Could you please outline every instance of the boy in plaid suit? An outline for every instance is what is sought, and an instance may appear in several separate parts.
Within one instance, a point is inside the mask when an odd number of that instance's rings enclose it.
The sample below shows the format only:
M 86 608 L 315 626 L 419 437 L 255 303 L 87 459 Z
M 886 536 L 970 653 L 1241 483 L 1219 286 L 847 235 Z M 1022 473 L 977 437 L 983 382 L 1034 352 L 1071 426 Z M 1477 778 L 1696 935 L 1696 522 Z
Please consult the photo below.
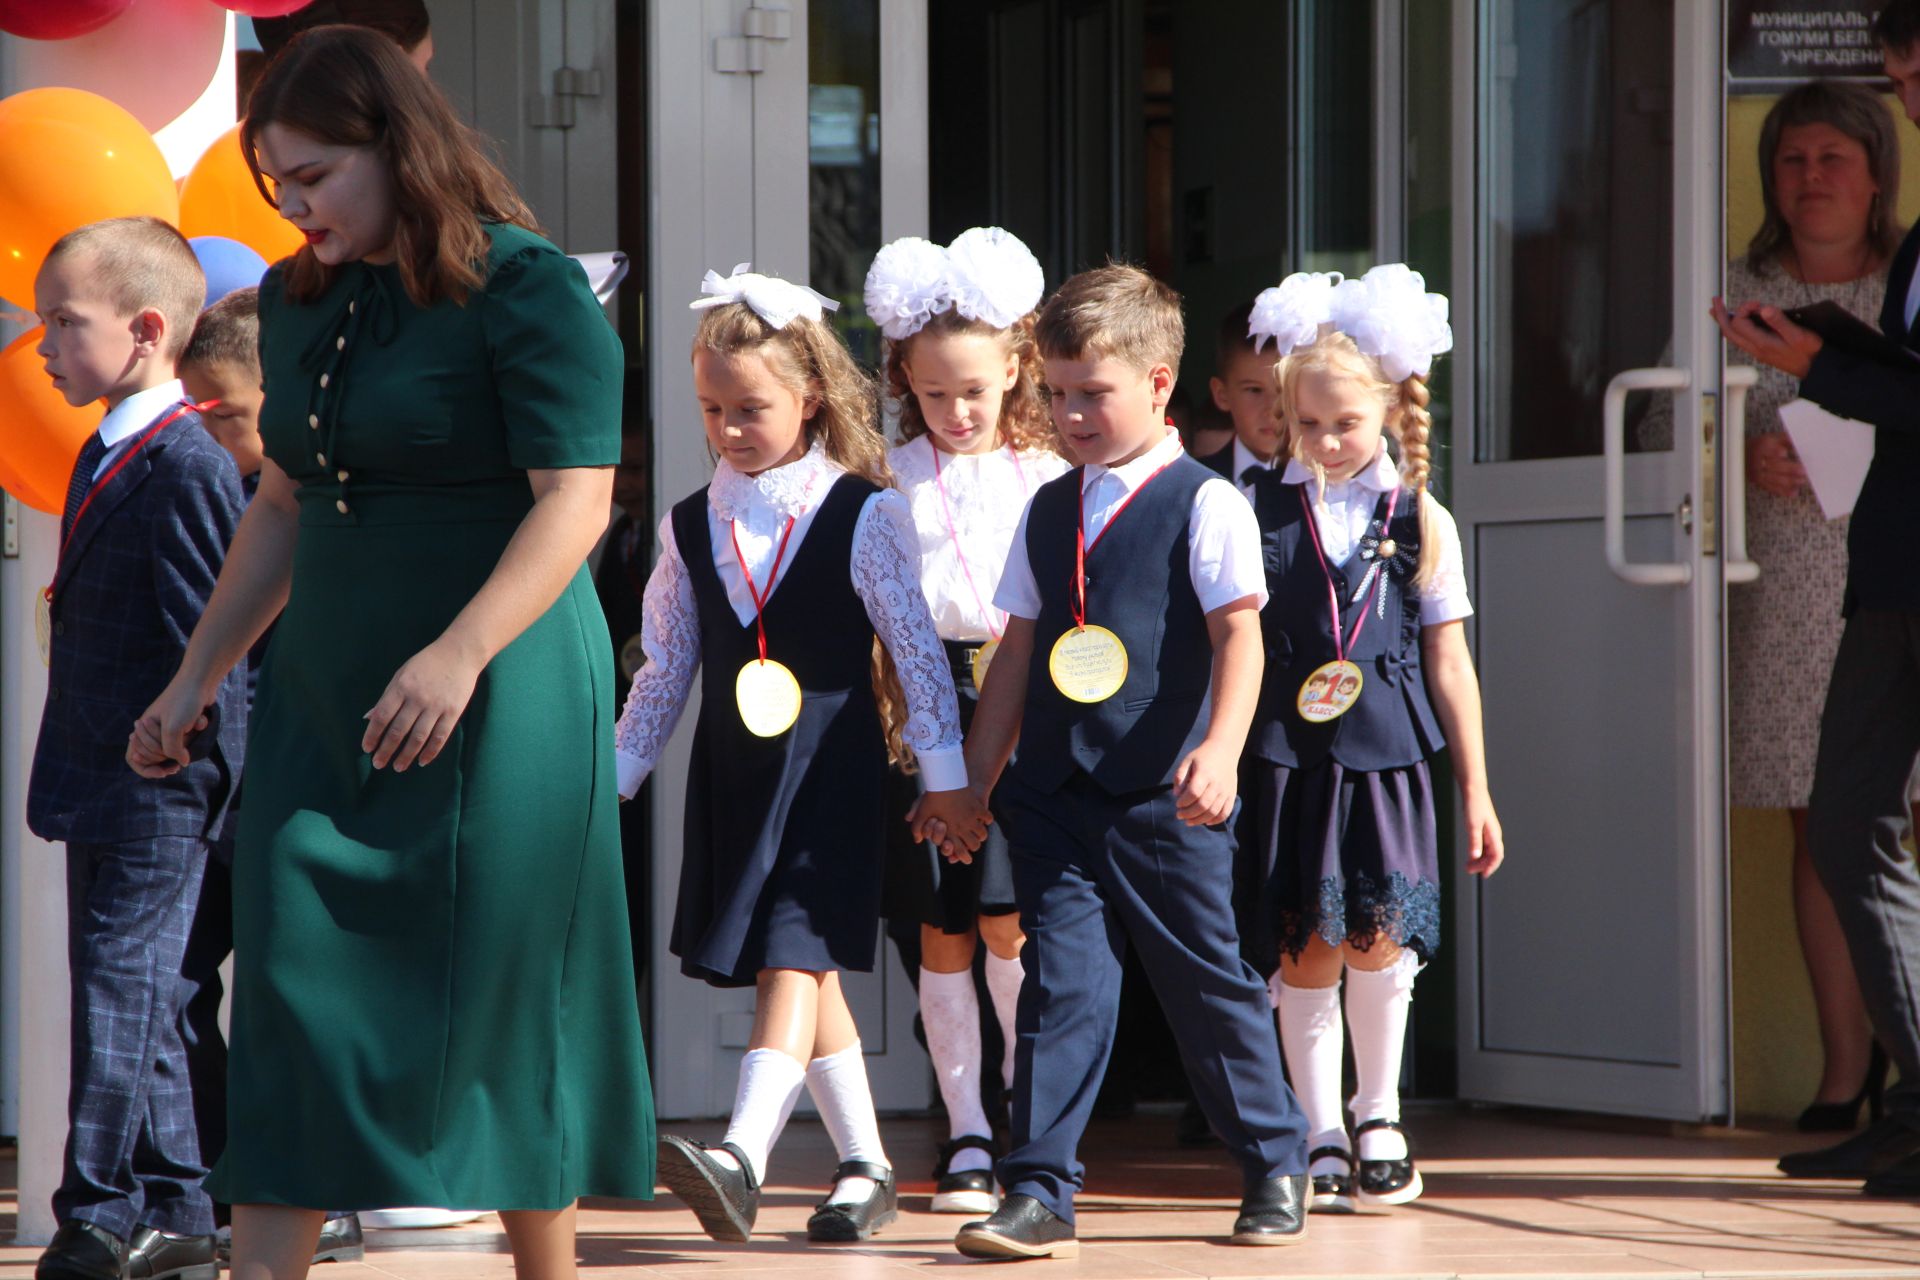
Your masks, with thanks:
M 52 1203 L 60 1228 L 35 1269 L 38 1280 L 118 1280 L 122 1275 L 216 1280 L 213 1228 L 178 1023 L 180 968 L 211 840 L 218 835 L 242 759 L 246 709 L 245 674 L 234 672 L 213 692 L 188 765 L 163 780 L 142 779 L 123 758 L 132 725 L 172 677 L 213 588 L 244 505 L 237 471 L 186 401 L 174 370 L 204 296 L 203 276 L 186 240 L 157 218 L 121 218 L 85 226 L 55 243 L 35 282 L 35 306 L 46 332 L 37 349 L 56 388 L 76 407 L 106 400 L 107 416 L 79 453 L 63 515 L 59 559 L 42 614 L 50 681 L 28 794 L 28 824 L 38 836 L 67 843 L 71 1034 L 70 1124 L 61 1183 Z

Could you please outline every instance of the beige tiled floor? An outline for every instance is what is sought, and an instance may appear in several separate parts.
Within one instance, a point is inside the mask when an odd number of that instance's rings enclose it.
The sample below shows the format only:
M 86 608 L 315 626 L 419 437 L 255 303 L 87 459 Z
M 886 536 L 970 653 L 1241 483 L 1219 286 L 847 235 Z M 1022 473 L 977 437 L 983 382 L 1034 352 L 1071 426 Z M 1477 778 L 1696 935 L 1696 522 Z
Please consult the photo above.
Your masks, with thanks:
M 1207 1276 L 1232 1277 L 1811 1276 L 1920 1276 L 1920 1202 L 1867 1200 L 1852 1186 L 1787 1181 L 1772 1170 L 1778 1152 L 1810 1142 L 1778 1131 L 1689 1129 L 1524 1112 L 1445 1109 L 1410 1115 L 1429 1191 L 1421 1202 L 1390 1214 L 1315 1218 L 1307 1242 L 1287 1249 L 1235 1249 L 1223 1241 L 1237 1196 L 1237 1177 L 1219 1151 L 1185 1151 L 1172 1142 L 1173 1117 L 1152 1112 L 1095 1127 L 1085 1153 L 1092 1174 L 1078 1214 L 1083 1250 L 1078 1260 L 1029 1264 L 1019 1274 L 1113 1280 Z M 608 1278 L 767 1280 L 799 1275 L 851 1280 L 968 1266 L 949 1246 L 959 1219 L 926 1214 L 924 1172 L 939 1134 L 926 1120 L 892 1120 L 885 1126 L 896 1162 L 923 1177 L 905 1182 L 901 1221 L 859 1249 L 808 1246 L 803 1223 L 834 1160 L 818 1125 L 795 1123 L 778 1152 L 757 1239 L 749 1246 L 721 1246 L 699 1234 L 689 1213 L 668 1196 L 651 1205 L 593 1202 L 583 1211 L 581 1249 L 586 1276 Z M 317 1280 L 481 1280 L 512 1275 L 496 1219 L 437 1232 L 374 1232 L 367 1263 L 320 1269 Z M 0 1246 L 0 1280 L 30 1277 L 35 1250 Z M 12 1215 L 11 1191 L 0 1191 L 0 1212 Z M 712 1138 L 712 1126 L 689 1126 L 696 1135 Z

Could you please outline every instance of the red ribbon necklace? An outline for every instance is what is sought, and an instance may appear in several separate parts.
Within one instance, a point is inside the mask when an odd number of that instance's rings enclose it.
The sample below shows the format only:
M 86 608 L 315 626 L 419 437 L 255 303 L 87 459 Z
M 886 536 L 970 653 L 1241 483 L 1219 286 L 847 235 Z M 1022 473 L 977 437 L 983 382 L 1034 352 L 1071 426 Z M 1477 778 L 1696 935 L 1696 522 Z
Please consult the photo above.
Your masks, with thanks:
M 214 406 L 219 401 L 211 401 L 201 404 L 182 402 L 139 437 L 131 448 L 125 450 L 108 471 L 90 484 L 81 504 L 62 538 L 56 560 L 55 582 L 59 580 L 60 572 L 72 539 L 92 501 L 132 459 L 140 453 L 149 441 L 187 412 L 201 412 Z M 50 607 L 54 601 L 54 588 L 50 583 L 42 592 Z

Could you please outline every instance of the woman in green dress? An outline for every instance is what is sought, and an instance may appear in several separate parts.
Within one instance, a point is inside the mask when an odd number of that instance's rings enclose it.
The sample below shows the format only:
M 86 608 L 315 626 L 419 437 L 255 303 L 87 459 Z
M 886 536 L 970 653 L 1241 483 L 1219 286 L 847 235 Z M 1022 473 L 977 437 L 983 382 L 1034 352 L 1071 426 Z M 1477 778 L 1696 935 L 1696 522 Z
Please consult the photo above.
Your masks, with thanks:
M 235 968 L 228 1148 L 208 1185 L 234 1207 L 234 1273 L 245 1280 L 304 1276 L 325 1208 L 443 1205 L 500 1209 L 522 1278 L 574 1276 L 574 1203 L 581 1194 L 650 1198 L 654 1133 L 624 904 L 612 745 L 613 672 L 607 631 L 583 561 L 608 520 L 612 468 L 620 456 L 621 348 L 575 265 L 533 230 L 533 217 L 434 88 L 385 36 L 337 26 L 301 35 L 266 69 L 241 134 L 263 186 L 309 242 L 261 285 L 264 476 L 177 677 L 135 729 L 128 759 L 143 772 L 178 768 L 214 685 L 279 614 L 257 691 L 234 876 Z

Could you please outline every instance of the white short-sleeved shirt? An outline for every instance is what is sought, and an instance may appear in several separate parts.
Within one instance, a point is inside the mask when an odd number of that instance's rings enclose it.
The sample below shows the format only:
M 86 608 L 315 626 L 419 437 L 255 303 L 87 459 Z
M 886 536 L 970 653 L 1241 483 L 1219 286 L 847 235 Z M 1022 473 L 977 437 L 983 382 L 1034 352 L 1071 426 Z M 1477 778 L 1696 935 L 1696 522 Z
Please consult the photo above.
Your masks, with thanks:
M 1367 532 L 1381 495 L 1401 486 L 1401 480 L 1384 445 L 1372 461 L 1349 481 L 1328 484 L 1320 500 L 1310 503 L 1323 550 L 1331 563 L 1343 565 L 1352 557 L 1361 537 Z M 1433 529 L 1440 542 L 1436 570 L 1429 583 L 1409 589 L 1412 597 L 1420 602 L 1422 624 L 1431 626 L 1462 619 L 1474 613 L 1466 587 L 1463 553 L 1456 523 L 1451 515 L 1428 492 L 1422 500 L 1431 507 Z M 1290 461 L 1282 477 L 1285 484 L 1304 484 L 1311 499 L 1319 489 L 1311 470 L 1297 461 Z
M 1214 477 L 1196 490 L 1189 520 L 1189 574 L 1203 611 L 1209 612 L 1243 598 L 1254 596 L 1256 607 L 1263 607 L 1268 597 L 1258 526 L 1251 506 L 1232 482 Z M 1117 509 L 1152 476 L 1184 452 L 1178 435 L 1172 432 L 1142 456 L 1112 469 L 1095 463 L 1084 468 L 1081 480 L 1088 544 L 1096 540 Z M 1026 549 L 1026 533 L 1030 504 L 1019 522 L 993 603 L 1012 616 L 1035 620 L 1041 612 L 1041 596 Z

